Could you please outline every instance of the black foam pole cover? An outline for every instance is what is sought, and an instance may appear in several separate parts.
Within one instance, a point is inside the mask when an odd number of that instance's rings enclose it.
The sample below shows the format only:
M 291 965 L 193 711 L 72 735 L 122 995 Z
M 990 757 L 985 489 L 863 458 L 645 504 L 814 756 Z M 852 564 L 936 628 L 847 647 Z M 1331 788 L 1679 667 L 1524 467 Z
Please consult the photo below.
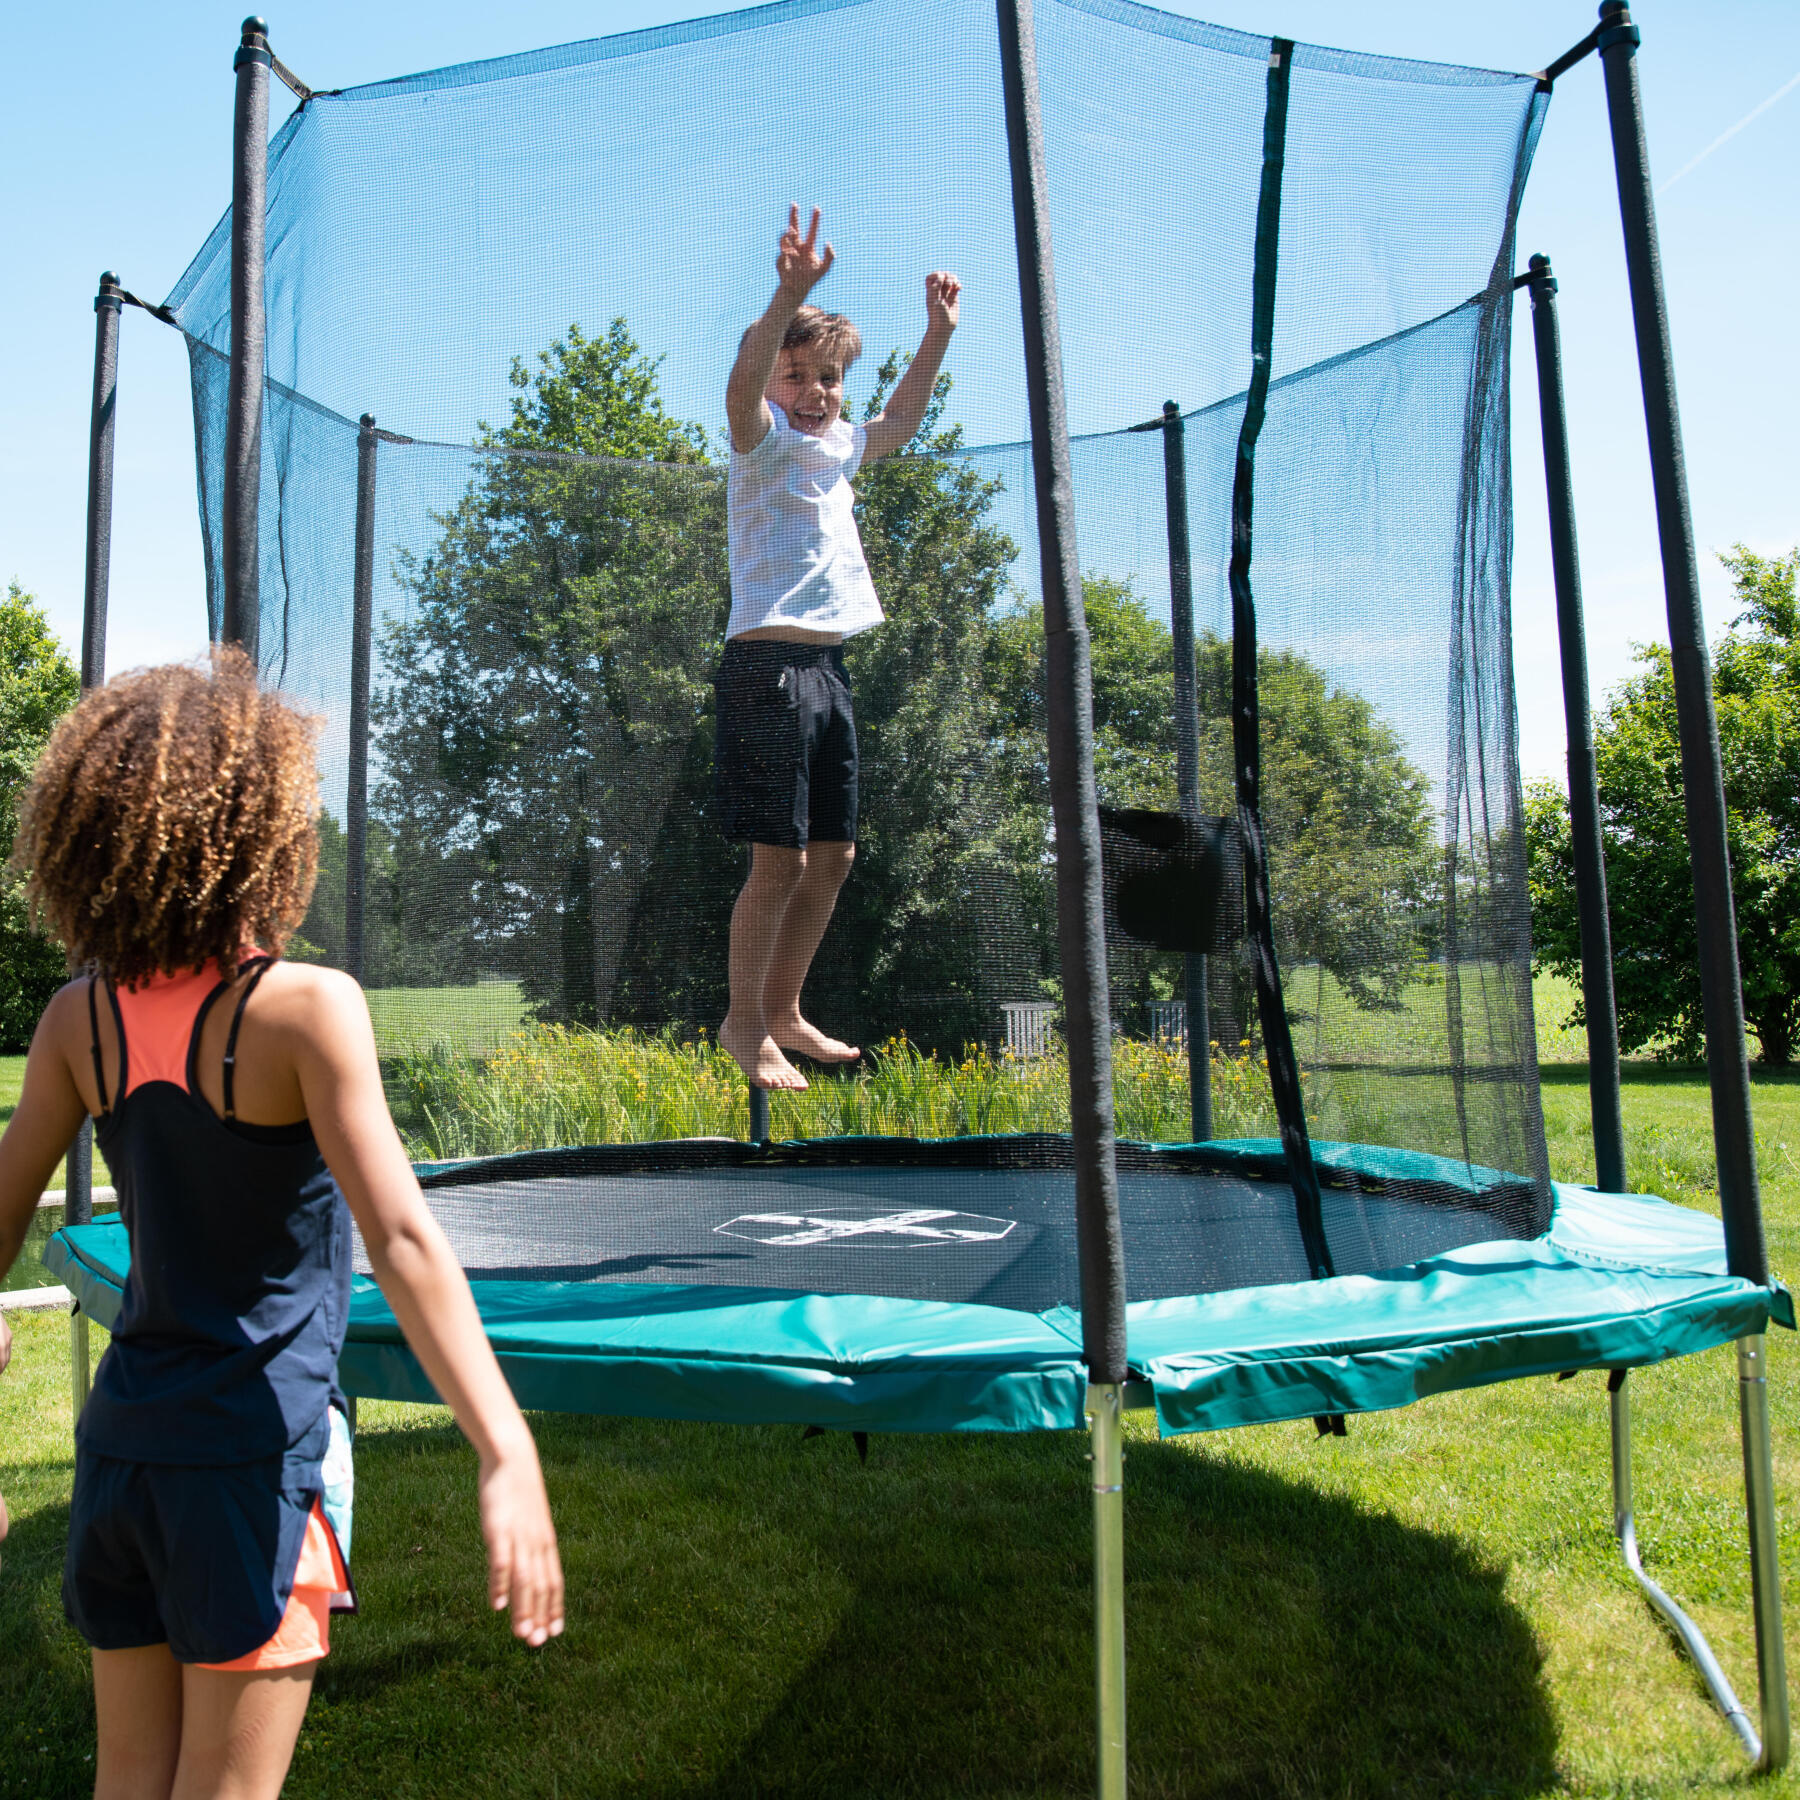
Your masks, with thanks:
M 1625 1192 L 1626 1179 L 1618 1041 L 1603 844 L 1592 723 L 1555 281 L 1547 258 L 1535 256 L 1530 260 L 1534 336 L 1565 711 L 1571 836 L 1581 943 L 1583 1003 L 1587 1024 L 1591 1118 L 1598 1188 L 1608 1192 Z
M 1029 403 L 1045 622 L 1048 756 L 1056 844 L 1059 941 L 1068 1045 L 1084 1351 L 1091 1383 L 1110 1384 L 1126 1379 L 1125 1278 L 1118 1208 L 1102 867 L 1093 756 L 1089 646 L 1075 536 L 1072 468 L 1066 419 L 1031 0 L 997 0 L 1000 46 Z
M 222 640 L 241 644 L 255 661 L 259 646 L 259 521 L 265 338 L 264 290 L 269 62 L 260 18 L 245 20 L 235 67 L 230 303 L 231 331 L 222 504 L 223 593 L 219 626 Z
M 365 939 L 369 721 L 372 656 L 373 579 L 378 440 L 371 414 L 360 419 L 357 449 L 357 489 L 354 544 L 349 753 L 346 799 L 345 960 L 347 971 L 361 983 L 367 980 Z
M 1670 641 L 1690 857 L 1693 870 L 1706 1045 L 1719 1191 L 1730 1273 L 1766 1285 L 1769 1275 L 1754 1147 L 1748 1062 L 1721 763 L 1675 386 L 1672 349 L 1636 60 L 1637 32 L 1621 0 L 1609 0 L 1601 9 L 1600 43 L 1649 444 Z

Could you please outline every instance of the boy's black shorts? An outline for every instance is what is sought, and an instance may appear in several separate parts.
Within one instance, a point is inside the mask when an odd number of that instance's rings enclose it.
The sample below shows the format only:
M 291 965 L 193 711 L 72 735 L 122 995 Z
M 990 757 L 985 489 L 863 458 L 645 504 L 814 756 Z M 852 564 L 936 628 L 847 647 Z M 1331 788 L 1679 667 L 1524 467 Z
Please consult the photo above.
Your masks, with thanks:
M 811 840 L 855 842 L 857 818 L 858 756 L 852 701 L 841 646 L 817 646 L 768 640 L 735 639 L 728 642 L 717 678 L 715 782 L 725 833 L 732 840 L 804 849 Z

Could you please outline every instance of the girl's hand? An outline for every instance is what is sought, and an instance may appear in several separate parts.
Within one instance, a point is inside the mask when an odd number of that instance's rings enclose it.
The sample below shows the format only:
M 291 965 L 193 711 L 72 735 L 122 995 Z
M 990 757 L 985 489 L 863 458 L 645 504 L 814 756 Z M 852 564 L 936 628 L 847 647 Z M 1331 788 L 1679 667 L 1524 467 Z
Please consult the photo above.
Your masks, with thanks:
M 821 251 L 816 248 L 821 216 L 818 207 L 812 209 L 809 228 L 803 240 L 800 233 L 799 210 L 797 204 L 791 204 L 789 223 L 780 240 L 777 262 L 778 281 L 781 288 L 798 300 L 803 300 L 835 261 L 833 247 L 828 242 Z
M 482 1466 L 478 1487 L 482 1530 L 489 1561 L 489 1599 L 495 1610 L 510 1610 L 513 1634 L 536 1648 L 564 1629 L 564 1581 L 545 1489 L 535 1451 L 528 1441 L 523 1448 Z
M 937 270 L 926 277 L 926 298 L 929 324 L 949 332 L 957 327 L 959 316 L 960 282 L 954 274 Z

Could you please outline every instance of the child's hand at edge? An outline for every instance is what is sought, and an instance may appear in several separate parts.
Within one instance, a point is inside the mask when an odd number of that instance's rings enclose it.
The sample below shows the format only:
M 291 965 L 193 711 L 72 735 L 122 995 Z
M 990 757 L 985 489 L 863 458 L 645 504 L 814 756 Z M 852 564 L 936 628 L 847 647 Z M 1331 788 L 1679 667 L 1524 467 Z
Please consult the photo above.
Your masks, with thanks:
M 832 266 L 835 259 L 833 247 L 827 242 L 821 251 L 816 247 L 821 217 L 818 207 L 812 208 L 809 227 L 803 240 L 800 233 L 799 207 L 792 202 L 788 226 L 780 240 L 777 261 L 778 285 L 798 303 L 804 300 L 811 290 Z
M 564 1630 L 564 1581 L 545 1489 L 535 1453 L 503 1455 L 490 1464 L 484 1463 L 478 1481 L 481 1524 L 489 1562 L 489 1598 L 494 1610 L 510 1610 L 512 1632 L 535 1648 Z
M 930 326 L 939 328 L 946 332 L 954 331 L 959 321 L 960 280 L 953 274 L 935 270 L 926 277 L 926 293 L 928 320 Z

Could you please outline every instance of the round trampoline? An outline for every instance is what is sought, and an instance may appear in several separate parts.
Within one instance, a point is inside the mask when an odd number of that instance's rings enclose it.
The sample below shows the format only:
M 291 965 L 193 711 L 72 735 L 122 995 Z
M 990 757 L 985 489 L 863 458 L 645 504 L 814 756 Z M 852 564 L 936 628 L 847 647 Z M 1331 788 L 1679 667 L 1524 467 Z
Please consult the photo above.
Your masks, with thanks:
M 1761 1332 L 1795 1316 L 1762 1248 L 1722 820 L 1689 795 L 1711 1021 L 1736 1020 L 1735 1050 L 1715 1055 L 1723 1222 L 1644 1196 L 1554 1184 L 1542 1130 L 1511 642 L 1510 324 L 1521 286 L 1532 300 L 1563 634 L 1597 1156 L 1604 1187 L 1625 1189 L 1607 929 L 1549 263 L 1515 276 L 1517 211 L 1554 82 L 1598 50 L 1611 104 L 1677 641 L 1704 645 L 1683 492 L 1629 14 L 1609 0 L 1598 29 L 1541 74 L 1440 67 L 1232 32 L 1109 0 L 785 0 L 750 11 L 336 91 L 306 89 L 247 20 L 237 66 L 236 201 L 159 309 L 190 357 L 210 626 L 321 717 L 321 883 L 300 946 L 364 982 L 401 1125 L 509 1381 L 526 1407 L 857 1431 L 1092 1430 L 1100 1792 L 1125 1792 L 1122 1410 L 1152 1406 L 1164 1432 L 1352 1415 L 1464 1386 L 1589 1367 L 1612 1370 L 1616 1520 L 1627 1558 L 1763 1767 L 1788 1754 Z M 714 690 L 730 606 L 721 404 L 738 333 L 767 303 L 767 224 L 793 198 L 821 203 L 844 248 L 833 289 L 872 346 L 849 407 L 877 417 L 917 336 L 917 275 L 954 267 L 969 307 L 919 437 L 855 478 L 859 526 L 887 619 L 847 646 L 861 761 L 861 836 L 806 999 L 833 1032 L 905 1050 L 947 1088 L 999 1070 L 956 1136 L 905 1118 L 881 1135 L 843 1135 L 896 1056 L 796 1100 L 714 1102 L 697 1043 L 726 1009 L 726 921 L 744 869 L 713 792 Z M 1687 1618 L 1635 1563 L 1624 1370 L 1738 1340 L 1762 1689 L 1760 1736 Z M 130 1292 L 129 1219 L 88 1222 L 81 1150 L 47 1261 L 77 1296 L 76 1393 L 85 1391 L 87 1316 L 111 1325 Z M 340 1377 L 352 1397 L 435 1398 L 361 1260 Z M 101 286 L 86 680 L 101 673 L 119 283 Z M 908 67 L 905 83 L 843 95 L 831 131 L 800 141 L 756 96 L 798 58 L 815 67 Z M 699 1093 L 677 1140 L 638 1124 L 677 1081 Z M 1682 730 L 1717 776 L 1703 673 Z M 271 80 L 300 103 L 263 149 Z M 602 1082 L 633 1055 L 632 1110 Z M 1067 1071 L 1058 1107 L 1042 1107 L 1043 1070 Z

